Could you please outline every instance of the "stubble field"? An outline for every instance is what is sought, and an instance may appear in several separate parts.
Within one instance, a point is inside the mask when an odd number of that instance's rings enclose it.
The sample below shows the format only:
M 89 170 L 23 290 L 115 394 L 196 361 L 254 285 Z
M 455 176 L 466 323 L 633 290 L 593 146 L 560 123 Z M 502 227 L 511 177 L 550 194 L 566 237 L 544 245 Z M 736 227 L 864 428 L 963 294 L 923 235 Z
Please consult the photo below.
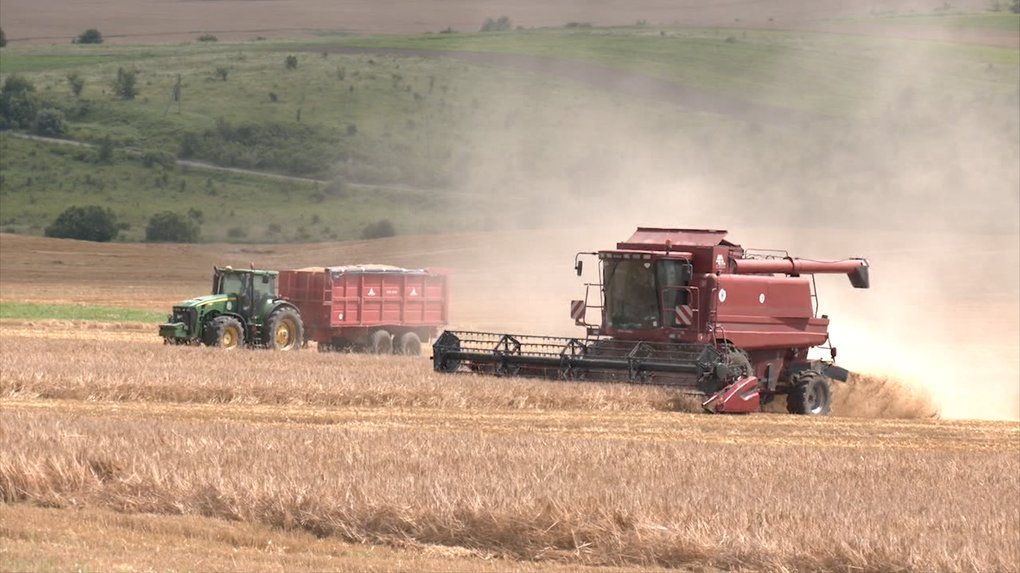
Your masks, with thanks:
M 353 354 L 234 352 L 162 345 L 150 324 L 7 320 L 0 324 L 0 512 L 0 567 L 7 570 L 126 569 L 280 570 L 297 568 L 347 570 L 630 570 L 634 569 L 832 571 L 1012 571 L 1020 564 L 1020 489 L 1020 423 L 939 419 L 934 397 L 880 375 L 860 376 L 837 394 L 833 417 L 815 420 L 778 413 L 726 418 L 697 413 L 696 403 L 660 389 L 435 375 L 425 357 L 380 358 Z M 405 238 L 330 246 L 210 246 L 104 245 L 3 235 L 0 256 L 2 299 L 96 304 L 107 297 L 121 305 L 156 309 L 206 289 L 210 264 L 252 255 L 267 267 L 300 266 L 303 258 L 451 263 L 458 278 L 452 321 L 479 327 L 516 326 L 544 313 L 546 322 L 530 330 L 563 328 L 560 309 L 558 280 L 530 290 L 528 281 L 496 280 L 530 265 L 553 276 L 541 255 L 510 257 L 496 274 L 483 247 L 437 248 L 437 243 L 476 245 L 478 240 Z
M 779 403 L 768 413 L 734 417 L 700 414 L 696 402 L 661 389 L 436 375 L 426 357 L 379 358 L 352 354 L 280 353 L 163 346 L 153 324 L 29 319 L 0 320 L 0 571 L 651 571 L 1020 571 L 1020 241 L 1010 225 L 951 225 L 969 218 L 966 204 L 935 211 L 928 231 L 924 194 L 909 206 L 912 218 L 824 217 L 779 229 L 766 213 L 727 218 L 716 212 L 640 212 L 647 220 L 632 220 L 623 194 L 604 212 L 559 222 L 560 230 L 398 237 L 376 241 L 295 245 L 206 245 L 104 244 L 0 234 L 0 302 L 97 305 L 156 311 L 208 290 L 212 265 L 256 266 L 273 269 L 361 262 L 449 268 L 452 276 L 451 328 L 576 336 L 566 303 L 584 290 L 572 271 L 573 253 L 611 247 L 637 225 L 743 225 L 731 238 L 749 247 L 779 247 L 809 258 L 869 257 L 874 288 L 853 292 L 842 277 L 819 277 L 820 311 L 829 314 L 840 363 L 859 374 L 836 388 L 832 417 L 789 417 Z M 929 18 L 949 5 L 925 0 L 726 2 L 519 2 L 407 2 L 108 0 L 70 5 L 58 0 L 3 0 L 2 25 L 11 47 L 67 43 L 86 28 L 98 27 L 109 44 L 187 42 L 210 33 L 225 41 L 359 32 L 398 33 L 477 30 L 484 20 L 505 15 L 522 27 L 585 25 L 742 28 L 892 37 L 1016 49 L 1020 40 L 1014 28 L 992 29 L 962 17 L 955 28 Z M 963 162 L 957 194 L 1009 180 L 1013 170 L 968 182 L 991 163 Z M 945 140 L 990 155 L 965 129 Z M 913 189 L 896 165 L 888 194 Z M 986 11 L 986 0 L 964 0 L 953 9 Z M 994 213 L 1011 217 L 1008 201 Z

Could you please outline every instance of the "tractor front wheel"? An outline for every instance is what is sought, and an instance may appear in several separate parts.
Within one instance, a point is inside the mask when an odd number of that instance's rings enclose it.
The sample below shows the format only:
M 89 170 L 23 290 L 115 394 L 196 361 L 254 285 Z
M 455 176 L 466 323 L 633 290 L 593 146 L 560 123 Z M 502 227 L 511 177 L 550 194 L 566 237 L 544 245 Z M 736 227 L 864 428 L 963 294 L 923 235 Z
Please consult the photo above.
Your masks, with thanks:
M 303 340 L 303 326 L 300 316 L 297 311 L 289 307 L 283 307 L 272 312 L 266 322 L 265 337 L 264 342 L 267 347 L 274 350 L 296 350 L 301 347 Z
M 244 345 L 244 330 L 239 320 L 230 316 L 218 316 L 212 320 L 206 326 L 206 334 L 205 341 L 206 345 L 226 349 L 234 349 Z
M 791 386 L 787 400 L 787 408 L 789 413 L 816 416 L 829 414 L 831 409 L 831 391 L 828 379 L 820 373 L 813 370 L 805 370 L 792 375 L 790 382 Z

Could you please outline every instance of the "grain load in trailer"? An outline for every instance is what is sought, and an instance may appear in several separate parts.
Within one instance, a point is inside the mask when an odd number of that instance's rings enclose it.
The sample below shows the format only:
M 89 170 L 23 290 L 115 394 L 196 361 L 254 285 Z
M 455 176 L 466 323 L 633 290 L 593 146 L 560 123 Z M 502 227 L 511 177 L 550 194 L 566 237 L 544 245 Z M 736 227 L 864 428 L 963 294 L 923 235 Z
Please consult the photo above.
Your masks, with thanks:
M 847 381 L 848 371 L 835 365 L 836 348 L 830 348 L 830 360 L 810 359 L 807 352 L 828 342 L 829 316 L 818 314 L 814 274 L 846 274 L 854 288 L 869 288 L 869 264 L 865 259 L 853 258 L 840 261 L 817 261 L 793 258 L 785 251 L 753 251 L 726 240 L 726 230 L 640 228 L 627 240 L 610 249 L 575 255 L 575 272 L 582 275 L 582 254 L 596 257 L 601 282 L 586 285 L 586 299 L 571 301 L 570 313 L 577 325 L 587 328 L 585 338 L 571 338 L 479 332 L 444 332 L 433 346 L 434 369 L 443 372 L 484 372 L 502 376 L 531 376 L 562 379 L 669 385 L 706 397 L 703 406 L 712 412 L 754 412 L 775 395 L 786 395 L 789 412 L 812 415 L 828 414 L 831 405 L 830 380 Z M 589 310 L 597 310 L 600 322 L 588 322 Z
M 380 354 L 394 353 L 420 355 L 422 343 L 431 340 L 448 321 L 448 292 L 447 275 L 443 270 L 427 269 L 409 269 L 379 264 L 358 264 L 329 267 L 315 267 L 281 271 L 279 277 L 281 295 L 299 309 L 304 320 L 305 339 L 316 343 L 320 351 L 341 350 L 365 350 Z

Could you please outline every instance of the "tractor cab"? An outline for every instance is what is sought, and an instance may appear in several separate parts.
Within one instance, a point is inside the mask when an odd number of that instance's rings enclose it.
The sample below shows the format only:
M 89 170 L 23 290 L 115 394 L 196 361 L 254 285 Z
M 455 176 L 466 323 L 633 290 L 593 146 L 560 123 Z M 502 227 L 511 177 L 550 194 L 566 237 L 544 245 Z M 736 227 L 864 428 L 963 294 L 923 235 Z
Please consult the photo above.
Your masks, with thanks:
M 215 267 L 212 289 L 212 295 L 226 295 L 232 298 L 236 297 L 241 315 L 249 315 L 252 310 L 252 303 L 259 304 L 276 299 L 278 271 L 238 269 L 228 267 Z

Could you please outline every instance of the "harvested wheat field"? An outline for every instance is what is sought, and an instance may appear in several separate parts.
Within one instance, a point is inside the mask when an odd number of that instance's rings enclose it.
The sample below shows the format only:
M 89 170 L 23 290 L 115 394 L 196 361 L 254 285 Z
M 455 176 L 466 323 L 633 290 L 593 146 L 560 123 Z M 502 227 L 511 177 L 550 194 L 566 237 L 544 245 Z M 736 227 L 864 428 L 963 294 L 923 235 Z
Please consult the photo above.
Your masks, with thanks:
M 1020 571 L 1020 476 L 1020 425 L 1007 407 L 992 421 L 947 419 L 939 391 L 880 370 L 858 375 L 836 394 L 833 417 L 809 418 L 770 413 L 728 418 L 698 413 L 697 402 L 659 388 L 437 375 L 426 357 L 387 357 L 308 351 L 281 353 L 164 346 L 155 334 L 155 325 L 7 319 L 0 326 L 0 570 L 153 570 L 531 571 L 734 570 L 801 571 Z M 158 310 L 206 289 L 212 264 L 242 264 L 253 257 L 269 269 L 357 261 L 446 266 L 455 278 L 453 326 L 569 332 L 565 301 L 574 287 L 570 264 L 549 253 L 508 258 L 492 273 L 492 259 L 476 237 L 401 238 L 334 245 L 198 246 L 102 244 L 2 235 L 0 299 L 14 301 L 108 304 Z M 593 237 L 531 233 L 542 241 L 598 244 Z M 536 289 L 527 269 L 546 278 Z

